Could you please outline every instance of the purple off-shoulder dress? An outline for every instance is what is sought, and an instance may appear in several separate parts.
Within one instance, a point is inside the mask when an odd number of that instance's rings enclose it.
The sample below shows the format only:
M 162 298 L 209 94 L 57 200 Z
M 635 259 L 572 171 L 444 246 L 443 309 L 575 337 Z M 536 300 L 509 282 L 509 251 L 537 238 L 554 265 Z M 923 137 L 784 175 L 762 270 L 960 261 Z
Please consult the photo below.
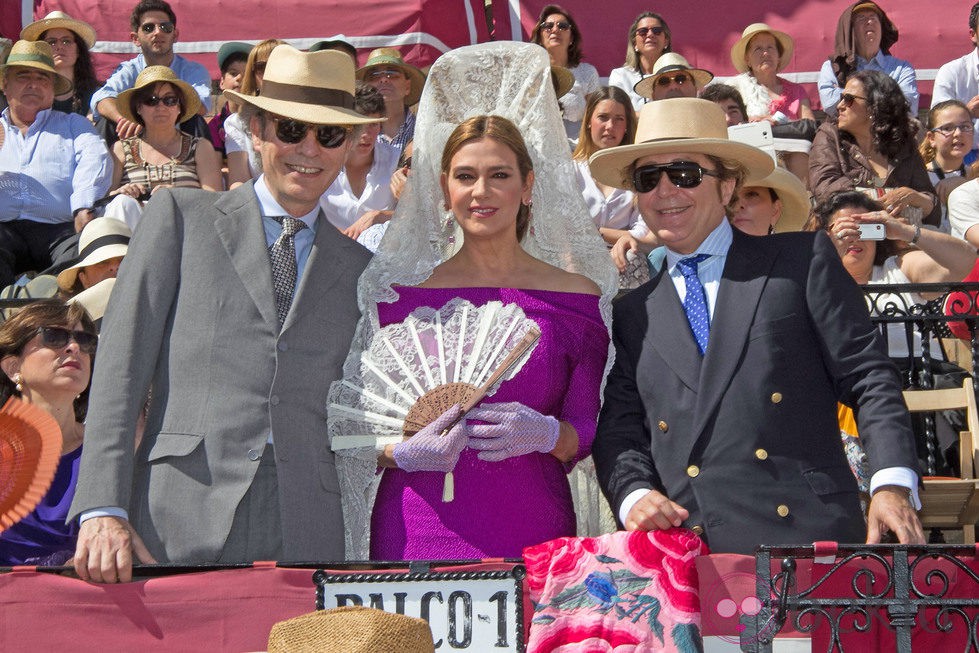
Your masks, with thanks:
M 608 332 L 600 316 L 598 296 L 575 293 L 501 288 L 468 288 L 456 289 L 403 287 L 398 302 L 377 305 L 381 326 L 403 321 L 416 307 L 440 307 L 455 297 L 463 297 L 478 306 L 494 300 L 519 305 L 541 328 L 541 338 L 528 361 L 514 378 L 506 382 L 483 403 L 518 402 L 574 425 L 580 439 L 576 458 L 566 466 L 549 454 L 533 453 L 495 462 L 480 461 L 475 450 L 464 449 L 455 468 L 455 501 L 446 504 L 442 500 L 444 474 L 384 469 L 373 510 L 371 529 L 371 559 L 379 560 L 519 557 L 524 547 L 558 537 L 575 535 L 576 524 L 567 474 L 575 462 L 590 454 L 600 402 L 599 391 L 608 351 Z

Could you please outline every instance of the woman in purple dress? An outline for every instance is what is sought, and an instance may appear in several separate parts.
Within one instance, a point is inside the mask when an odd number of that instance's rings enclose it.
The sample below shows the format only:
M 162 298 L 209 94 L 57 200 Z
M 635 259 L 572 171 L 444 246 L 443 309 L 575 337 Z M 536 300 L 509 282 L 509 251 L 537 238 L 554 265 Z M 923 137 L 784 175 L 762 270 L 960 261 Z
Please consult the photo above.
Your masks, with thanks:
M 57 299 L 44 299 L 29 305 L 0 325 L 0 406 L 11 396 L 44 409 L 54 417 L 62 431 L 62 455 L 50 489 L 33 511 L 20 521 L 0 534 L 0 565 L 62 565 L 73 556 L 78 525 L 66 525 L 65 521 L 74 493 L 84 432 L 83 420 L 87 406 L 89 382 L 97 341 L 94 324 L 79 304 L 66 305 Z
M 461 413 L 455 406 L 412 437 L 378 446 L 375 451 L 337 449 L 348 539 L 348 558 L 359 559 L 369 554 L 361 530 L 364 514 L 351 507 L 372 490 L 364 487 L 382 469 L 373 502 L 367 498 L 371 560 L 519 557 L 525 546 L 576 533 L 576 517 L 568 475 L 577 462 L 589 456 L 600 405 L 600 390 L 609 353 L 608 307 L 617 279 L 580 194 L 561 192 L 575 187 L 573 166 L 561 136 L 562 124 L 552 86 L 546 85 L 550 67 L 545 52 L 529 44 L 499 43 L 461 48 L 441 57 L 433 66 L 419 109 L 413 174 L 377 255 L 362 277 L 360 289 L 364 317 L 346 369 L 350 375 L 374 331 L 403 321 L 419 307 L 439 309 L 461 298 L 478 307 L 494 301 L 517 306 L 540 328 L 541 338 L 522 368 L 442 437 L 441 431 Z M 455 478 L 455 500 L 443 502 L 444 473 L 452 471 Z M 352 482 L 348 467 L 359 457 L 361 482 Z M 474 107 L 496 115 L 471 116 Z

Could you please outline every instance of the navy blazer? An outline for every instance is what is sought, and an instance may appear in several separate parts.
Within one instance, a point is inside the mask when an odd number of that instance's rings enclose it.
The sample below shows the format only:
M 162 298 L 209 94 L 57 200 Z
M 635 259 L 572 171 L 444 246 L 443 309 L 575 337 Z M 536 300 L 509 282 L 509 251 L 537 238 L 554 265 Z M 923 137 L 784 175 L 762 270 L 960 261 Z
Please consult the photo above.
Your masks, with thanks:
M 837 400 L 853 407 L 872 472 L 895 465 L 917 469 L 913 436 L 896 369 L 885 354 L 861 294 L 826 234 L 794 233 L 755 238 L 735 230 L 720 284 L 707 351 L 701 359 L 671 277 L 663 270 L 648 283 L 622 298 L 614 308 L 612 331 L 617 357 L 608 379 L 593 452 L 600 483 L 615 512 L 631 491 L 652 486 L 691 512 L 686 525 L 702 535 L 714 552 L 752 553 L 759 544 L 809 544 L 820 539 L 862 543 L 866 537 L 857 488 L 842 447 L 836 409 Z

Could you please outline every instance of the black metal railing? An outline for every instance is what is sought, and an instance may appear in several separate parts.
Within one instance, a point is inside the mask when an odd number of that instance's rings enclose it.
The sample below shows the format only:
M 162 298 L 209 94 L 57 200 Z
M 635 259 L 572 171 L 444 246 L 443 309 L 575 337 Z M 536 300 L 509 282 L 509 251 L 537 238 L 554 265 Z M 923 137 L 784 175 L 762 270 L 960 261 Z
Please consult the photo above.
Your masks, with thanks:
M 943 642 L 938 650 L 979 652 L 979 562 L 975 545 L 940 546 L 932 545 L 839 545 L 829 556 L 829 561 L 820 561 L 815 547 L 761 547 L 756 555 L 756 588 L 760 609 L 756 614 L 741 616 L 741 650 L 751 653 L 764 653 L 772 651 L 774 637 L 788 625 L 796 632 L 811 637 L 828 652 L 877 650 L 884 638 L 893 638 L 895 651 L 911 653 L 912 634 L 925 633 Z

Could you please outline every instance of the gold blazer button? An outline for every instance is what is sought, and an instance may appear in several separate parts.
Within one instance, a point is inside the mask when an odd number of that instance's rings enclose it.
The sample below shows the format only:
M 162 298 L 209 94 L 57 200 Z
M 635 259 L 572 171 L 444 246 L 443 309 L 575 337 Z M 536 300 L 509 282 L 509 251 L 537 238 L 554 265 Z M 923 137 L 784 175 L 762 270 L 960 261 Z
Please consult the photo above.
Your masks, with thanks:
M 788 506 L 784 504 L 780 504 L 776 510 L 779 516 L 784 518 L 789 516 L 790 511 Z
M 667 423 L 666 422 L 662 420 L 658 422 L 658 427 L 661 432 L 667 432 L 669 427 Z
M 777 404 L 781 402 L 783 398 L 782 394 L 779 392 L 776 392 L 772 393 L 771 398 L 772 403 L 773 403 Z
M 700 468 L 695 465 L 691 465 L 686 470 L 689 477 L 694 478 L 698 476 L 700 472 Z
M 767 460 L 768 456 L 768 452 L 762 448 L 758 448 L 754 453 L 758 460 Z

